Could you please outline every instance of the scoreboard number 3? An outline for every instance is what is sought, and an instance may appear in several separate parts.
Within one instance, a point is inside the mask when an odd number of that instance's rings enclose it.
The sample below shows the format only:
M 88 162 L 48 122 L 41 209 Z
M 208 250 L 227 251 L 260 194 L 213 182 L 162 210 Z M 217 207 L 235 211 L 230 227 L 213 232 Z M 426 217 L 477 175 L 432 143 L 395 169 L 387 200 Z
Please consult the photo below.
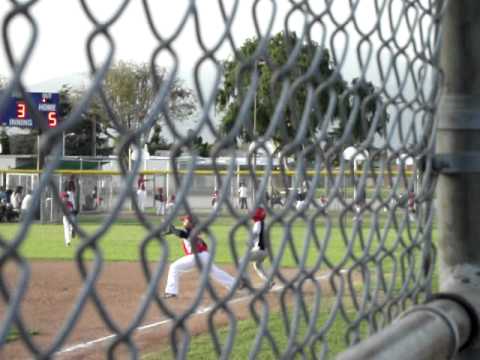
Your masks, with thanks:
M 18 119 L 25 119 L 26 117 L 27 112 L 26 109 L 26 103 L 23 101 L 18 101 L 16 104 L 16 114 Z

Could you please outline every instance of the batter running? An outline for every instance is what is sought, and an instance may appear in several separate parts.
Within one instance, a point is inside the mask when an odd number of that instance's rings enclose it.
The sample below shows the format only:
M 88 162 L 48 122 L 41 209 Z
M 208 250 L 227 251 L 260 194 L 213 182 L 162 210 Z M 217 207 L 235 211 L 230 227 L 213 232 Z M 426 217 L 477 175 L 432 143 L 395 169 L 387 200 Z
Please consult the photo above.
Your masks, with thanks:
M 164 298 L 172 298 L 178 296 L 179 292 L 179 282 L 181 273 L 188 272 L 196 267 L 196 263 L 195 256 L 192 250 L 192 242 L 190 238 L 190 235 L 195 224 L 191 216 L 182 217 L 184 229 L 178 229 L 172 226 L 171 228 L 171 232 L 183 240 L 183 248 L 185 255 L 171 264 L 169 269 L 165 291 Z M 211 266 L 209 275 L 215 280 L 224 286 L 229 289 L 234 285 L 235 278 L 223 270 L 212 263 Z M 196 250 L 199 260 L 206 266 L 210 260 L 210 256 L 207 245 L 200 237 L 197 237 L 196 242 Z
M 263 261 L 268 257 L 266 239 L 264 232 L 266 212 L 264 208 L 258 206 L 253 214 L 251 218 L 253 222 L 252 233 L 252 237 L 249 244 L 249 261 L 253 262 L 252 266 L 259 277 L 267 283 L 268 281 L 268 276 L 263 266 Z M 272 280 L 269 284 L 270 288 L 274 286 L 274 282 Z

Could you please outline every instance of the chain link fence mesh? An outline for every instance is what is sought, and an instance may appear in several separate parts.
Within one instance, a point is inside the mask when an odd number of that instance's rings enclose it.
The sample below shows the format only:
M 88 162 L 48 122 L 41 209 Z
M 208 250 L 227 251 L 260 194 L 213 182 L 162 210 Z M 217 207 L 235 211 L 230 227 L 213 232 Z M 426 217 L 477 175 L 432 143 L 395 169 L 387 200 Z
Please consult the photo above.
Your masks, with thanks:
M 439 93 L 438 42 L 443 1 L 426 0 L 264 1 L 220 1 L 207 4 L 221 14 L 224 26 L 208 46 L 201 24 L 209 19 L 199 17 L 204 3 L 188 1 L 173 33 L 161 33 L 150 1 L 142 1 L 145 22 L 158 44 L 149 58 L 156 96 L 137 128 L 125 128 L 105 92 L 103 82 L 114 61 L 115 45 L 123 40 L 114 36 L 112 29 L 130 9 L 128 0 L 112 6 L 110 17 L 101 21 L 86 0 L 79 4 L 92 26 L 85 45 L 92 78 L 80 101 L 59 127 L 42 134 L 41 153 L 49 156 L 33 194 L 33 203 L 38 205 L 45 191 L 59 207 L 58 180 L 54 175 L 62 156 L 62 133 L 77 125 L 95 97 L 100 100 L 110 117 L 108 125 L 118 133 L 117 157 L 126 158 L 131 147 L 141 150 L 153 124 L 160 118 L 174 139 L 169 158 L 170 179 L 175 185 L 176 203 L 169 213 L 155 222 L 139 209 L 135 187 L 144 160 L 140 157 L 129 164 L 118 160 L 122 183 L 100 227 L 93 235 L 82 229 L 81 222 L 74 225 L 82 240 L 75 254 L 76 269 L 83 280 L 83 288 L 62 328 L 53 336 L 48 347 L 38 346 L 21 313 L 22 300 L 29 283 L 29 261 L 19 251 L 36 214 L 28 211 L 13 238 L 0 237 L 0 289 L 5 310 L 0 319 L 0 347 L 6 346 L 7 335 L 14 327 L 33 358 L 49 358 L 64 347 L 87 301 L 92 301 L 106 326 L 114 335 L 104 353 L 111 358 L 122 345 L 134 359 L 141 350 L 132 335 L 142 323 L 147 307 L 154 306 L 172 324 L 170 342 L 173 354 L 179 358 L 187 357 L 192 331 L 188 320 L 193 321 L 203 295 L 211 296 L 208 332 L 218 357 L 229 358 L 236 338 L 242 337 L 232 302 L 244 282 L 247 286 L 249 316 L 258 326 L 251 341 L 250 358 L 260 357 L 264 343 L 277 358 L 301 357 L 324 358 L 331 357 L 332 336 L 340 336 L 345 348 L 378 331 L 411 305 L 423 301 L 431 292 L 436 250 L 432 240 L 433 203 L 435 180 L 431 165 L 435 112 Z M 102 302 L 95 285 L 103 260 L 99 249 L 103 238 L 114 225 L 126 205 L 132 203 L 134 216 L 147 233 L 137 253 L 148 287 L 128 326 L 121 328 L 109 317 L 109 303 Z M 165 233 L 178 217 L 188 213 L 199 219 L 195 232 L 204 232 L 212 255 L 208 263 L 195 262 L 201 275 L 195 300 L 185 311 L 178 310 L 162 296 L 160 280 L 168 271 L 168 249 L 178 244 L 167 241 Z M 3 48 L 13 71 L 0 97 L 0 110 L 14 92 L 27 93 L 21 78 L 37 44 L 39 30 L 32 8 L 42 1 L 10 2 L 8 14 L 2 21 Z M 174 44 L 190 23 L 195 24 L 196 40 L 202 54 L 192 72 L 199 104 L 196 127 L 185 135 L 180 130 L 167 105 L 179 62 Z M 267 276 L 277 284 L 269 293 L 268 284 L 256 289 L 246 271 L 247 267 L 245 242 L 238 234 L 244 231 L 250 234 L 252 208 L 263 205 L 267 210 L 266 237 L 269 241 Z M 207 129 L 214 139 L 209 170 L 218 194 L 218 206 L 206 212 L 197 211 L 191 200 L 191 189 L 199 166 L 193 140 Z M 216 291 L 207 275 L 218 247 L 226 245 L 237 270 L 234 285 L 224 297 Z M 254 26 L 253 50 L 248 55 L 238 50 L 241 45 L 233 33 L 238 7 L 249 6 Z M 212 114 L 226 81 L 232 81 L 238 106 L 229 126 L 220 127 L 218 121 L 225 113 Z M 32 31 L 25 53 L 15 58 L 10 47 L 15 38 L 8 30 L 13 20 L 20 18 L 29 23 Z M 246 156 L 242 176 L 252 194 L 249 211 L 239 210 L 235 193 L 238 189 L 238 159 Z M 173 58 L 173 69 L 159 84 L 154 67 L 161 54 Z M 206 64 L 213 65 L 218 74 L 210 94 L 202 88 L 202 66 Z M 145 247 L 156 242 L 163 254 L 153 268 L 146 258 Z M 220 216 L 231 218 L 231 228 L 222 239 L 212 230 Z M 4 269 L 13 263 L 21 275 L 13 287 L 6 286 Z M 276 338 L 268 321 L 276 314 L 282 319 L 283 341 Z M 214 319 L 220 314 L 228 316 L 227 336 L 219 335 Z M 102 39 L 110 47 L 102 60 L 96 57 L 93 44 Z M 271 39 L 282 39 L 286 56 L 271 52 Z M 269 108 L 256 97 L 261 86 L 271 93 Z M 235 79 L 222 79 L 232 63 L 236 64 Z M 237 147 L 239 138 L 252 145 L 242 154 Z M 222 45 L 232 52 L 228 61 L 218 53 Z M 272 206 L 271 197 L 280 193 L 283 206 Z M 219 165 L 215 161 L 228 151 L 230 162 Z M 341 335 L 331 332 L 337 320 L 343 324 Z M 262 124 L 256 112 L 271 109 Z M 95 254 L 93 262 L 85 261 L 87 252 Z M 180 150 L 190 160 L 178 162 Z M 272 24 L 282 25 L 279 38 Z M 265 73 L 270 73 L 269 83 L 261 82 Z M 165 184 L 165 175 L 159 176 L 159 183 Z M 333 255 L 332 248 L 342 249 Z

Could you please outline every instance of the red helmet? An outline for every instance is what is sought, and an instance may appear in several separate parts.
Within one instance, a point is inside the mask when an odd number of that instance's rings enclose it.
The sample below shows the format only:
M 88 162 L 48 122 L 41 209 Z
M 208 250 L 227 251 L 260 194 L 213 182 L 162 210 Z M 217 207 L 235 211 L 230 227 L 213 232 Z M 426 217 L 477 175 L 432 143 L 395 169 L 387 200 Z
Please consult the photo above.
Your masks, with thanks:
M 189 222 L 190 226 L 192 226 L 196 223 L 195 222 L 194 218 L 190 215 L 185 215 L 187 216 L 183 216 L 181 219 L 182 222 L 188 221 L 188 224 Z
M 264 208 L 260 207 L 259 207 L 257 208 L 256 208 L 252 216 L 252 220 L 257 221 L 262 221 L 264 220 L 266 216 L 266 212 Z

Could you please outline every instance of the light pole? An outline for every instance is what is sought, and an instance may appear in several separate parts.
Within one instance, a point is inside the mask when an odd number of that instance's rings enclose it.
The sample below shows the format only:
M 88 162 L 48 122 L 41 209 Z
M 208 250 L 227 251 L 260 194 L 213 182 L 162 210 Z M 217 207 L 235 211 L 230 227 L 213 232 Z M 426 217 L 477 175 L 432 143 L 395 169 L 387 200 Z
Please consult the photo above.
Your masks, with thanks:
M 257 133 L 257 101 L 258 85 L 255 92 L 254 100 L 253 119 L 253 141 L 250 146 L 250 151 L 253 151 L 253 168 L 255 176 L 254 179 L 252 195 L 253 199 L 253 203 L 255 203 L 256 199 L 257 177 L 256 179 L 257 157 L 257 152 L 255 148 L 257 144 L 256 145 Z M 254 70 L 256 74 L 258 70 L 258 65 L 262 65 L 265 64 L 265 61 L 261 59 L 256 59 L 254 65 Z M 259 80 L 260 82 L 261 75 L 260 73 Z

